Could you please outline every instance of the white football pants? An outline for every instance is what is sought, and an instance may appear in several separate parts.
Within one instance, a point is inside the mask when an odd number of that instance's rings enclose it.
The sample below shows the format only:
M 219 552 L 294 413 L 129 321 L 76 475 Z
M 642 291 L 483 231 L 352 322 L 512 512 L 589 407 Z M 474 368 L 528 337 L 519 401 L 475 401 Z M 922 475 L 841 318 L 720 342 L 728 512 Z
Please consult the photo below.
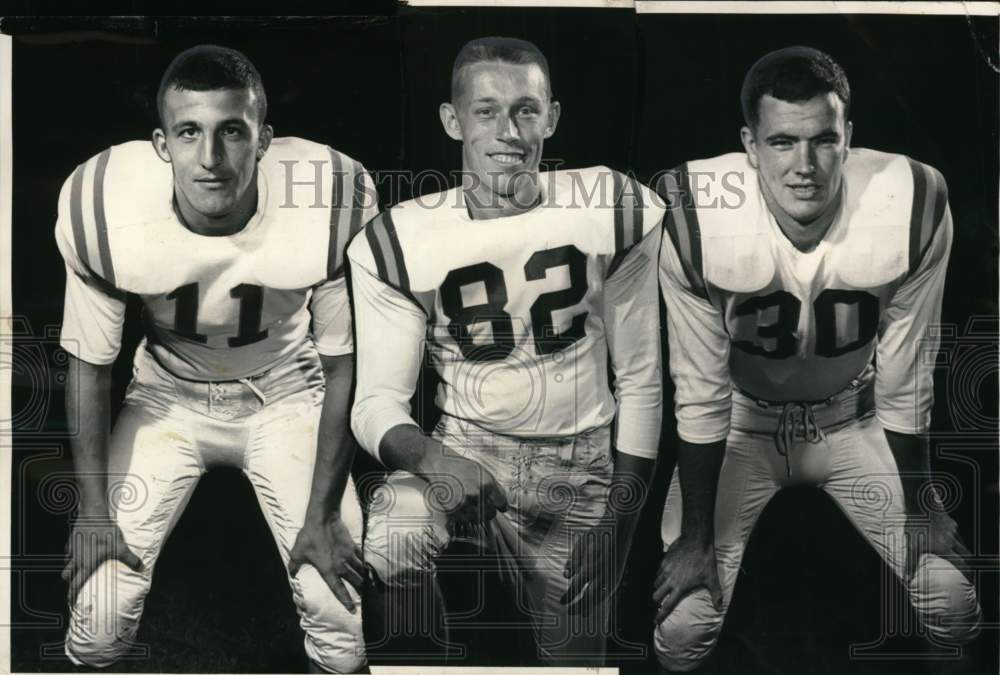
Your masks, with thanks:
M 70 622 L 65 644 L 66 655 L 76 664 L 103 668 L 135 651 L 135 637 L 159 552 L 203 473 L 214 466 L 239 467 L 250 481 L 286 567 L 309 502 L 323 392 L 323 375 L 314 346 L 308 342 L 299 353 L 260 377 L 231 382 L 199 383 L 177 379 L 158 365 L 142 344 L 137 352 L 133 379 L 111 437 L 108 466 L 112 513 L 129 547 L 143 562 L 143 570 L 137 573 L 115 559 L 105 562 L 87 579 L 70 610 Z M 306 564 L 289 580 L 305 637 L 305 649 L 311 661 L 332 672 L 355 672 L 365 661 L 359 597 L 347 586 L 359 608 L 353 616 L 340 603 L 314 567 Z M 361 543 L 362 517 L 353 483 L 349 483 L 343 496 L 342 517 L 357 543 Z
M 731 599 L 745 546 L 757 519 L 773 495 L 784 485 L 812 484 L 822 488 L 901 579 L 905 582 L 904 501 L 897 468 L 883 429 L 874 414 L 871 372 L 825 403 L 812 405 L 813 420 L 804 420 L 802 413 L 787 422 L 793 439 L 785 458 L 776 451 L 775 435 L 783 410 L 782 404 L 761 404 L 734 390 L 731 428 L 719 480 L 715 518 L 715 547 L 719 577 L 724 597 L 721 611 L 715 608 L 706 589 L 699 589 L 685 597 L 655 630 L 654 643 L 661 665 L 669 671 L 691 671 L 711 652 L 719 635 Z M 910 602 L 932 640 L 959 643 L 973 639 L 978 632 L 981 612 L 973 585 L 950 562 L 933 555 L 923 555 L 906 587 Z M 661 534 L 666 549 L 679 537 L 683 505 L 676 469 L 665 504 Z M 806 440 L 806 429 L 812 421 L 823 429 L 822 439 Z

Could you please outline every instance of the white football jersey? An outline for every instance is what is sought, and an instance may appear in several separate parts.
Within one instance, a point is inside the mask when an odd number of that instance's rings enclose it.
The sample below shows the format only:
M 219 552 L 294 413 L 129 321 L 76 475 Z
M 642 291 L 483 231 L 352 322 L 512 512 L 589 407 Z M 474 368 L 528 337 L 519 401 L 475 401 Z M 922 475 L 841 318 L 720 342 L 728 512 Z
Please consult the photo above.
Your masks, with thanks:
M 135 293 L 142 299 L 147 348 L 164 367 L 178 377 L 201 381 L 230 380 L 262 373 L 294 351 L 312 332 L 321 354 L 334 355 L 353 352 L 349 303 L 342 263 L 347 242 L 377 210 L 374 188 L 360 163 L 325 146 L 293 137 L 273 140 L 257 171 L 258 202 L 255 214 L 241 231 L 227 236 L 198 235 L 184 226 L 174 211 L 172 167 L 157 156 L 150 142 L 136 141 L 114 146 L 80 165 L 65 183 L 60 197 L 56 239 L 67 266 L 67 292 L 61 341 L 64 348 L 85 361 L 103 365 L 114 361 L 120 348 L 125 293 Z
M 659 327 L 655 264 L 659 246 L 663 201 L 635 181 L 603 167 L 541 174 L 542 200 L 537 207 L 518 215 L 488 220 L 472 220 L 460 188 L 399 204 L 370 223 L 349 248 L 358 336 L 358 389 L 353 421 L 358 441 L 376 456 L 383 433 L 397 424 L 412 423 L 408 406 L 425 347 L 441 379 L 435 402 L 444 413 L 469 421 L 491 432 L 524 437 L 551 437 L 572 435 L 607 424 L 619 412 L 617 448 L 633 454 L 655 457 L 660 416 Z M 616 379 L 617 403 L 608 383 L 608 349 Z
M 723 439 L 728 428 L 728 400 L 731 384 L 759 399 L 776 402 L 824 400 L 848 386 L 877 356 L 877 411 L 886 428 L 912 434 L 927 429 L 932 401 L 931 369 L 939 343 L 928 327 L 938 321 L 952 228 L 944 179 L 936 170 L 904 156 L 852 148 L 844 167 L 842 210 L 818 246 L 807 252 L 799 251 L 782 233 L 759 188 L 757 173 L 743 153 L 687 163 L 662 186 L 666 192 L 681 190 L 668 213 L 661 262 L 661 286 L 668 309 L 672 372 L 677 388 L 678 425 L 682 437 L 695 443 Z

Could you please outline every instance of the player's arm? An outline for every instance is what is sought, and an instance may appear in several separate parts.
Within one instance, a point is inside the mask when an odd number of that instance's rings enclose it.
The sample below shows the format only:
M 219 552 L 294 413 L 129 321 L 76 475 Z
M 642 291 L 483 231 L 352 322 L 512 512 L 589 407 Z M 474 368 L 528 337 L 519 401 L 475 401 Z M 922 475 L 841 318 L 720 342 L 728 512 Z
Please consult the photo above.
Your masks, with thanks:
M 357 342 L 357 391 L 351 417 L 352 428 L 361 446 L 389 468 L 408 471 L 429 482 L 447 481 L 452 485 L 456 502 L 441 506 L 450 510 L 450 520 L 457 522 L 480 522 L 492 519 L 497 509 L 506 510 L 507 503 L 502 491 L 490 474 L 477 463 L 467 460 L 424 433 L 410 415 L 410 404 L 423 360 L 427 321 L 426 313 L 411 298 L 370 271 L 368 242 L 359 234 L 350 250 Z
M 615 378 L 615 396 L 617 404 L 615 449 L 616 455 L 609 509 L 624 543 L 630 540 L 649 486 L 657 458 L 662 417 L 662 366 L 657 277 L 657 263 L 661 234 L 660 228 L 656 227 L 626 255 L 621 264 L 606 281 L 604 316 L 611 367 Z M 619 496 L 635 495 L 634 499 L 617 499 L 616 491 Z M 623 508 L 613 508 L 620 503 Z
M 923 553 L 935 553 L 950 559 L 967 572 L 964 560 L 969 554 L 960 539 L 954 521 L 927 497 L 926 488 L 932 477 L 927 437 L 933 400 L 933 366 L 939 345 L 938 332 L 932 328 L 940 322 L 941 306 L 953 229 L 944 180 L 933 168 L 924 167 L 931 177 L 927 184 L 933 201 L 942 207 L 935 219 L 933 208 L 925 209 L 925 218 L 932 217 L 924 226 L 933 230 L 926 245 L 918 254 L 919 259 L 908 277 L 896 291 L 885 312 L 880 326 L 877 354 L 876 409 L 899 472 L 903 493 L 909 536 L 906 568 L 911 574 Z
M 66 265 L 67 280 L 63 322 L 60 344 L 69 354 L 65 400 L 67 420 L 77 431 L 70 439 L 75 474 L 80 494 L 79 510 L 67 546 L 67 562 L 61 577 L 69 584 L 69 598 L 72 603 L 83 584 L 103 561 L 116 558 L 135 570 L 141 569 L 142 562 L 128 547 L 112 516 L 108 488 L 108 455 L 110 444 L 110 400 L 111 368 L 119 350 L 125 307 L 123 295 L 92 274 L 78 258 Z M 65 248 L 64 255 L 72 255 Z
M 360 548 L 354 541 L 348 528 L 341 518 L 341 506 L 354 458 L 355 445 L 350 432 L 348 416 L 354 364 L 349 300 L 345 277 L 327 281 L 314 289 L 310 303 L 314 340 L 318 349 L 325 380 L 325 387 L 318 429 L 315 465 L 305 519 L 290 554 L 289 573 L 294 576 L 303 564 L 313 564 L 340 602 L 352 613 L 356 611 L 355 604 L 344 584 L 349 582 L 360 594 L 365 576 Z
M 80 496 L 80 516 L 110 518 L 110 508 L 108 503 L 107 456 L 110 433 L 110 387 L 112 364 L 91 364 L 70 354 L 66 383 L 66 395 L 65 402 L 67 418 L 77 425 L 77 434 L 70 439 L 74 465 Z
M 671 376 L 676 387 L 675 406 L 678 430 L 677 468 L 683 501 L 681 533 L 665 553 L 654 584 L 654 600 L 658 607 L 656 621 L 661 622 L 686 595 L 700 587 L 707 588 L 716 604 L 721 603 L 721 590 L 717 573 L 714 526 L 718 480 L 724 456 L 731 412 L 731 381 L 728 363 L 730 342 L 721 312 L 709 300 L 697 271 L 685 265 L 678 253 L 671 229 L 682 225 L 669 218 L 662 242 L 660 261 L 661 290 L 667 310 Z
M 596 531 L 578 537 L 566 568 L 571 583 L 562 600 L 574 611 L 586 611 L 615 590 L 621 580 L 634 532 L 656 464 L 662 415 L 662 372 L 656 264 L 661 232 L 656 225 L 611 271 L 605 282 L 603 317 L 611 365 L 615 378 L 616 417 L 615 462 L 604 516 Z M 599 530 L 612 533 L 611 542 L 606 542 Z

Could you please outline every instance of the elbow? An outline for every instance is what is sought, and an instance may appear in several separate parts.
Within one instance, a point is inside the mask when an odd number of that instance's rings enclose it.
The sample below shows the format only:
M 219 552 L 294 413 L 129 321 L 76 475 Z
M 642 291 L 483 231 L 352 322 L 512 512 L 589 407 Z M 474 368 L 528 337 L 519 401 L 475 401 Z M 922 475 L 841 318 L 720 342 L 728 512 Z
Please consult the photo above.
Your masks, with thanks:
M 350 428 L 359 445 L 369 454 L 381 462 L 379 448 L 385 416 L 383 410 L 379 408 L 377 398 L 370 395 L 357 396 L 350 412 Z
M 351 431 L 357 441 L 366 451 L 371 452 L 364 441 L 362 431 L 364 427 L 364 423 L 365 412 L 367 408 L 366 403 L 366 399 L 359 397 L 355 401 L 350 410 L 350 425 Z
M 347 381 L 349 387 L 354 375 L 354 357 L 353 353 L 333 356 L 320 355 L 321 365 L 326 383 Z
M 640 409 L 648 409 L 652 408 L 661 409 L 663 405 L 663 389 L 659 367 L 654 370 L 654 377 L 645 378 L 641 381 L 635 380 L 619 380 L 616 393 L 616 397 L 621 407 Z

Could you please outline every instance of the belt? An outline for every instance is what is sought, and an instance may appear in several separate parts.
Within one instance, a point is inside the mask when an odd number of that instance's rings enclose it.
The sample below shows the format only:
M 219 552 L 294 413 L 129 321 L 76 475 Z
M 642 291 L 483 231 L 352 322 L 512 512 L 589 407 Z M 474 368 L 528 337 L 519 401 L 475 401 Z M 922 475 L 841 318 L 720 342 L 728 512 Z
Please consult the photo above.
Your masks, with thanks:
M 179 397 L 183 399 L 188 407 L 212 417 L 229 420 L 257 412 L 267 404 L 267 396 L 255 382 L 263 378 L 266 374 L 226 381 L 197 381 L 173 378 L 174 387 Z
M 835 430 L 854 420 L 870 415 L 875 409 L 873 380 L 867 370 L 843 390 L 826 399 L 814 401 L 797 401 L 775 402 L 761 400 L 738 388 L 737 392 L 756 406 L 755 416 L 762 416 L 768 421 L 773 423 L 773 437 L 777 452 L 784 458 L 787 476 L 792 476 L 788 453 L 794 442 L 799 439 L 815 444 L 826 439 L 825 431 Z

